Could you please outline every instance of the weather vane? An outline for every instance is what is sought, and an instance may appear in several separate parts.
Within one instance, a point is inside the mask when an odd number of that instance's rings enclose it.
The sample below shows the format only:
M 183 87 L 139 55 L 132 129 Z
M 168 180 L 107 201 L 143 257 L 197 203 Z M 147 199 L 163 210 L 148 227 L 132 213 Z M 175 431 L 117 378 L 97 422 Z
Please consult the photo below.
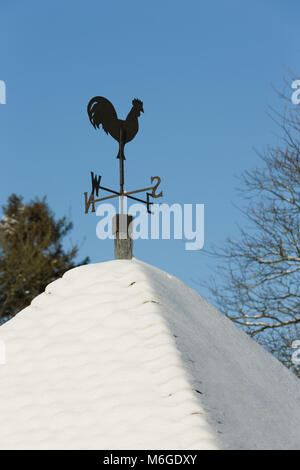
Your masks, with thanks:
M 144 110 L 142 101 L 135 98 L 132 102 L 132 107 L 125 120 L 118 119 L 118 117 L 114 107 L 110 101 L 103 97 L 98 96 L 91 99 L 87 107 L 88 116 L 92 125 L 97 129 L 101 125 L 106 134 L 110 134 L 119 144 L 119 149 L 117 157 L 119 159 L 120 177 L 120 187 L 119 191 L 113 190 L 101 185 L 102 176 L 91 172 L 91 191 L 89 197 L 87 192 L 84 193 L 85 203 L 85 214 L 89 212 L 90 207 L 92 207 L 92 212 L 95 212 L 95 203 L 114 198 L 120 197 L 121 205 L 121 215 L 123 215 L 123 198 L 125 197 L 146 204 L 148 213 L 151 213 L 150 207 L 153 203 L 149 198 L 158 198 L 163 196 L 162 192 L 156 194 L 161 181 L 160 176 L 151 176 L 151 186 L 145 188 L 128 191 L 124 191 L 124 159 L 125 161 L 124 149 L 126 144 L 134 139 L 139 129 L 138 119 Z M 144 193 L 146 193 L 146 200 L 137 198 L 132 194 Z M 112 195 L 101 197 L 99 199 L 99 190 L 111 193 Z

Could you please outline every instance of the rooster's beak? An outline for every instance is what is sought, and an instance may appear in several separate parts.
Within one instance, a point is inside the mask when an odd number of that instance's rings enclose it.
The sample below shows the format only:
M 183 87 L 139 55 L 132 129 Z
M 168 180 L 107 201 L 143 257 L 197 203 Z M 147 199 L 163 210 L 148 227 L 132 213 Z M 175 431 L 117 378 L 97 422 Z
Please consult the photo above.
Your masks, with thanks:
M 144 109 L 142 107 L 141 112 L 145 113 L 144 112 Z

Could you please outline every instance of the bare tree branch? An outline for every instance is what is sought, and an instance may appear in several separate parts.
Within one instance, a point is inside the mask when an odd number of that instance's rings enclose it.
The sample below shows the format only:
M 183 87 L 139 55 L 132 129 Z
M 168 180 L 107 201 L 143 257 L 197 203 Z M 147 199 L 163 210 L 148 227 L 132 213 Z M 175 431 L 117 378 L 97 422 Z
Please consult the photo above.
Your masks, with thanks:
M 283 112 L 272 111 L 273 119 L 278 123 L 281 133 L 281 144 L 276 147 L 268 147 L 263 153 L 259 153 L 263 166 L 245 172 L 240 179 L 241 183 L 240 194 L 248 204 L 242 210 L 247 222 L 245 227 L 241 228 L 239 240 L 228 239 L 222 249 L 215 248 L 209 253 L 220 260 L 219 271 L 221 284 L 214 279 L 208 285 L 219 309 L 240 326 L 250 335 L 254 337 L 300 377 L 300 369 L 291 361 L 292 353 L 291 345 L 294 340 L 300 339 L 300 106 L 292 105 L 290 100 L 286 95 L 280 94 L 286 104 Z

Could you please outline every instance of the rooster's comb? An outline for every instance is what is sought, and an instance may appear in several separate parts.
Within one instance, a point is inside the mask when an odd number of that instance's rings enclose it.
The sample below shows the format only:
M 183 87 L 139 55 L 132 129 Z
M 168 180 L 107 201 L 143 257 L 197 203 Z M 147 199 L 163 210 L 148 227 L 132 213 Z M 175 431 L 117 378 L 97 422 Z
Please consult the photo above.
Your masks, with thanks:
M 135 97 L 132 101 L 132 105 L 135 107 L 143 107 L 143 102 L 140 100 L 136 98 Z

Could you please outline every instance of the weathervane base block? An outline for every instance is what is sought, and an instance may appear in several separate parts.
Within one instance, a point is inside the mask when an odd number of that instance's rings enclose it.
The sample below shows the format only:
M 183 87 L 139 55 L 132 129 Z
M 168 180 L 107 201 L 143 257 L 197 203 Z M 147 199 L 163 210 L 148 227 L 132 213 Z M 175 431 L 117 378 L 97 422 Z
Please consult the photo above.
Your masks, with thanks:
M 131 222 L 133 221 L 133 217 L 129 215 L 125 214 L 117 214 L 113 219 L 112 232 L 115 237 L 114 249 L 115 255 L 115 259 L 132 259 L 132 245 L 133 243 L 131 237 L 132 230 L 131 226 L 132 226 Z

